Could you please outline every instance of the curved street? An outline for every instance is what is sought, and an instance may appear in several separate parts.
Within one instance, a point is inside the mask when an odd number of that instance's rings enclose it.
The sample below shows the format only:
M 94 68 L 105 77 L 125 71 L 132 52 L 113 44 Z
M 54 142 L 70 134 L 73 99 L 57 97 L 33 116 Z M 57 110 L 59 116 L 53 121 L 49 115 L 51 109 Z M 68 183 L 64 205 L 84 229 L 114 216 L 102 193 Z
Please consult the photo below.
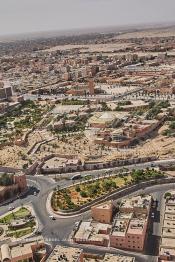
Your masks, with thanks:
M 63 179 L 56 183 L 53 179 L 48 177 L 42 176 L 28 176 L 27 180 L 29 187 L 29 191 L 23 196 L 18 199 L 14 200 L 11 204 L 15 207 L 26 204 L 32 205 L 36 214 L 39 224 L 39 230 L 42 234 L 46 242 L 54 246 L 59 243 L 74 246 L 78 246 L 68 239 L 70 233 L 73 228 L 76 221 L 80 221 L 82 219 L 86 219 L 90 218 L 90 211 L 81 214 L 74 217 L 60 218 L 56 218 L 56 220 L 52 220 L 49 215 L 46 205 L 48 195 L 53 189 L 57 185 L 64 187 L 70 185 L 72 182 L 72 180 Z M 164 185 L 157 185 L 143 189 L 137 191 L 127 196 L 131 196 L 137 194 L 152 194 L 153 198 L 158 200 L 158 204 L 157 213 L 155 217 L 155 221 L 153 223 L 153 230 L 152 235 L 149 240 L 149 251 L 155 248 L 155 238 L 159 238 L 160 234 L 160 212 L 162 208 L 162 202 L 163 196 L 166 191 L 171 189 L 175 189 L 175 184 L 166 184 Z M 127 251 L 118 250 L 109 248 L 108 252 L 124 254 L 129 254 L 134 255 L 137 259 L 137 261 L 156 261 L 156 257 L 150 254 L 150 256 Z M 105 248 L 94 246 L 88 246 L 78 245 L 87 251 L 100 252 L 105 253 Z M 1 206 L 0 215 L 1 215 L 8 211 L 8 205 L 3 205 L 5 206 Z M 34 195 L 34 192 L 37 192 L 37 195 Z M 117 199 L 116 201 L 121 200 Z
M 39 227 L 38 231 L 42 233 L 46 243 L 50 244 L 53 247 L 58 244 L 65 244 L 68 246 L 78 246 L 82 248 L 86 251 L 98 252 L 99 253 L 109 252 L 123 254 L 128 254 L 132 255 L 136 257 L 136 261 L 140 262 L 153 261 L 157 261 L 157 257 L 155 255 L 155 250 L 158 246 L 158 243 L 160 235 L 160 225 L 161 219 L 160 212 L 163 207 L 163 196 L 166 191 L 171 189 L 175 189 L 175 185 L 171 184 L 157 185 L 142 189 L 138 190 L 138 191 L 126 196 L 130 196 L 138 194 L 152 194 L 153 198 L 158 200 L 158 206 L 155 218 L 153 223 L 152 232 L 147 242 L 146 249 L 150 251 L 145 253 L 150 255 L 145 255 L 134 252 L 119 250 L 112 248 L 108 249 L 96 246 L 88 246 L 76 244 L 69 240 L 69 236 L 71 232 L 74 227 L 75 222 L 85 219 L 91 218 L 90 210 L 79 215 L 68 217 L 56 217 L 55 215 L 56 220 L 52 220 L 49 216 L 49 213 L 46 205 L 48 196 L 57 185 L 61 188 L 66 187 L 76 182 L 70 179 L 77 173 L 70 173 L 68 174 L 58 175 L 60 181 L 55 182 L 54 178 L 57 176 L 53 175 L 47 176 L 39 175 L 31 176 L 27 175 L 27 181 L 29 189 L 24 195 L 17 199 L 5 204 L 1 206 L 0 211 L 0 215 L 7 213 L 9 205 L 11 205 L 16 208 L 18 206 L 27 204 L 32 206 L 34 210 L 38 220 Z M 128 171 L 135 168 L 140 169 L 148 167 L 163 165 L 168 165 L 175 162 L 175 159 L 170 159 L 166 160 L 159 160 L 151 162 L 127 166 Z M 119 168 L 105 169 L 99 170 L 85 171 L 81 173 L 82 178 L 88 174 L 92 175 L 94 179 L 95 178 L 103 176 L 110 173 L 114 171 L 118 171 L 124 167 L 117 167 Z M 119 198 L 115 201 L 118 201 L 122 198 Z

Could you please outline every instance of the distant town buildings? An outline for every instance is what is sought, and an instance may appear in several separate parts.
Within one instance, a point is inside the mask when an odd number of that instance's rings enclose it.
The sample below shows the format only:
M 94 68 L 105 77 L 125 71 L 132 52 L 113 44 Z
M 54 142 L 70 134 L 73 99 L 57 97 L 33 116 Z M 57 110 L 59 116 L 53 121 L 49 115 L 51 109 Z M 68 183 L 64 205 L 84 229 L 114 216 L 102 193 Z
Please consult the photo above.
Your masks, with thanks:
M 0 101 L 9 100 L 12 96 L 12 88 L 9 82 L 5 81 L 1 81 L 0 84 Z

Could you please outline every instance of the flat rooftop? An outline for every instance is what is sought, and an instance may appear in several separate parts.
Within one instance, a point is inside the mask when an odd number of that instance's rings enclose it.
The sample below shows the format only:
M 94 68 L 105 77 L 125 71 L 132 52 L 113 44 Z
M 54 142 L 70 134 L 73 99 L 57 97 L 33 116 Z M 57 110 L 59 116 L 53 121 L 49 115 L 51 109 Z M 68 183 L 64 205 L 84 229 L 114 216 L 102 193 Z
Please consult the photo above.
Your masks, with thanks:
M 129 222 L 129 219 L 116 219 L 113 225 L 112 230 L 112 235 L 115 236 L 124 237 L 126 234 Z
M 77 232 L 76 231 L 75 238 L 78 239 L 82 239 L 87 240 L 89 237 L 92 230 L 91 221 L 83 221 L 80 226 Z
M 138 195 L 140 196 L 137 196 L 123 200 L 121 204 L 121 208 L 135 208 L 133 207 L 148 208 L 150 206 L 151 202 L 151 197 L 150 195 L 142 196 Z
M 170 255 L 175 256 L 175 247 L 173 248 L 167 248 L 161 247 L 160 250 L 159 255 L 168 255 L 166 254 Z
M 31 244 L 32 243 L 26 243 L 28 244 L 24 244 L 21 246 L 17 246 L 19 245 L 10 248 L 11 253 L 11 257 L 13 258 L 26 255 L 32 253 Z
M 101 262 L 134 262 L 135 260 L 135 258 L 133 257 L 120 255 L 114 254 L 110 254 L 106 253 L 104 257 L 94 258 L 83 258 L 83 262 L 98 262 L 96 261 Z
M 46 161 L 44 165 L 43 164 L 43 168 L 55 168 L 64 167 L 70 165 L 77 165 L 79 161 L 78 159 L 70 159 L 55 157 L 52 158 Z
M 163 248 L 161 247 L 168 248 L 174 248 L 175 250 L 175 239 L 166 237 L 162 237 L 160 247 Z
M 119 255 L 107 254 L 106 254 L 103 260 L 105 262 L 134 262 L 135 260 L 135 258 L 133 257 Z
M 57 115 L 58 114 L 68 113 L 72 111 L 77 111 L 83 106 L 81 105 L 55 105 L 57 106 L 53 109 L 52 113 Z
M 110 202 L 106 202 L 108 203 L 101 204 L 93 207 L 93 208 L 98 209 L 107 209 L 105 210 L 112 209 L 110 208 L 114 205 Z
M 100 231 L 107 231 L 111 230 L 112 226 L 108 224 L 101 223 L 89 221 L 86 221 L 82 222 L 78 230 L 75 235 L 75 238 L 78 239 L 88 240 L 101 241 L 104 239 L 108 239 L 110 237 L 106 234 L 100 233 Z
M 166 228 L 175 228 L 175 221 L 174 220 L 164 219 L 163 223 L 163 227 Z
M 141 220 L 139 219 L 131 219 L 129 225 L 127 233 L 130 234 L 138 235 L 142 235 L 143 233 L 144 228 L 147 221 L 146 219 Z
M 164 219 L 166 220 L 170 220 L 175 221 L 175 214 L 169 214 L 165 213 Z
M 174 237 L 175 238 L 175 228 L 163 228 L 162 231 L 162 237 L 171 238 L 172 242 Z M 174 240 L 174 246 L 175 244 L 175 239 Z
M 32 250 L 31 246 L 34 245 L 42 243 L 44 243 L 44 241 L 41 237 L 41 239 L 37 239 L 36 241 L 25 243 L 27 242 L 22 243 L 21 245 L 17 244 L 13 244 L 12 242 L 12 246 L 8 247 L 10 248 L 11 257 L 13 258 L 21 256 L 23 256 L 34 253 L 32 251 Z
M 174 214 L 175 214 L 175 206 L 170 205 L 166 205 L 165 208 L 165 213 Z
M 93 115 L 88 121 L 90 124 L 95 123 L 102 124 L 106 123 L 110 123 L 114 121 L 114 120 L 121 119 L 122 119 L 128 115 L 128 113 L 126 112 L 115 112 L 107 111 L 105 112 L 98 112 Z
M 78 260 L 82 252 L 82 249 L 70 247 L 60 246 L 56 246 L 49 257 L 48 256 L 47 262 L 55 261 L 56 262 L 61 261 L 77 262 L 80 260 Z
M 118 212 L 114 218 L 114 219 L 118 219 L 116 218 L 121 219 L 131 219 L 133 216 L 133 212 L 127 213 L 122 212 L 124 213 L 120 212 Z

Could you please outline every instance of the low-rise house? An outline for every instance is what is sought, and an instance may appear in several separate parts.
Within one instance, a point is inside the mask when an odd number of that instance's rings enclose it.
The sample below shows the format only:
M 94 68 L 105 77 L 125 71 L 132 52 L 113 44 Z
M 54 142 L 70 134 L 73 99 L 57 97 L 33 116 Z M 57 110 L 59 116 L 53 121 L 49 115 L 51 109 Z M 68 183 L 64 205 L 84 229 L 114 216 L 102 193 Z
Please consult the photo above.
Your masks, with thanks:
M 93 219 L 99 222 L 104 223 L 111 223 L 112 221 L 113 214 L 114 210 L 114 206 L 112 202 L 110 200 L 110 202 L 98 205 L 99 206 L 95 206 L 91 208 L 91 213 L 92 219 Z
M 6 244 L 2 244 L 0 247 L 0 252 L 1 262 L 19 262 L 24 261 L 28 262 L 45 261 L 46 255 L 46 250 L 44 240 L 41 238 L 37 238 L 39 239 L 36 239 L 19 243 L 18 242 L 14 243 Z
M 78 248 L 62 246 L 56 246 L 53 250 L 49 257 L 48 257 L 46 261 L 48 262 L 63 261 L 68 261 L 73 262 L 71 261 L 78 262 L 83 262 L 83 253 L 82 249 Z
M 147 237 L 151 204 L 152 198 L 148 195 L 143 197 L 141 196 L 131 198 L 124 200 L 118 208 L 120 208 L 116 214 L 116 208 L 111 201 L 109 202 L 95 206 L 91 208 L 92 220 L 86 221 L 81 222 L 77 228 L 74 233 L 73 240 L 78 243 L 112 247 L 142 252 L 144 250 L 145 244 Z
M 165 195 L 166 199 L 165 204 L 164 214 L 163 221 L 161 237 L 159 255 L 159 261 L 175 261 L 175 191 L 169 191 L 167 197 L 165 193 Z

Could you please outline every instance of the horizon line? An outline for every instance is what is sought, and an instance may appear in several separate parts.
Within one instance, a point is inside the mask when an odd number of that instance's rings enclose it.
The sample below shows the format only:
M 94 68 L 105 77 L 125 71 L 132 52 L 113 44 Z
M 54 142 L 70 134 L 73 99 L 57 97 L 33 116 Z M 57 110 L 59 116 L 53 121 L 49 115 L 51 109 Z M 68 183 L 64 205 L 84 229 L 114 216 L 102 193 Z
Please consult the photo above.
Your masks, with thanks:
M 171 27 L 175 26 L 175 21 L 170 22 L 166 22 L 164 21 L 162 22 L 157 22 L 143 23 L 129 24 L 105 26 L 89 27 L 72 28 L 68 29 L 49 30 L 33 31 L 17 33 L 9 33 L 0 35 L 0 41 L 6 41 L 11 39 L 13 41 L 13 38 L 17 38 L 15 40 L 25 40 L 41 38 L 53 37 L 55 36 L 62 37 L 87 34 L 92 34 L 99 33 L 97 34 L 104 33 L 118 33 L 112 30 L 118 30 L 122 31 L 129 30 L 153 29 L 156 27 L 156 29 L 161 28 Z M 85 30 L 87 32 L 82 32 Z M 6 40 L 4 39 L 2 38 L 6 38 Z M 106 32 L 101 32 L 104 31 Z

